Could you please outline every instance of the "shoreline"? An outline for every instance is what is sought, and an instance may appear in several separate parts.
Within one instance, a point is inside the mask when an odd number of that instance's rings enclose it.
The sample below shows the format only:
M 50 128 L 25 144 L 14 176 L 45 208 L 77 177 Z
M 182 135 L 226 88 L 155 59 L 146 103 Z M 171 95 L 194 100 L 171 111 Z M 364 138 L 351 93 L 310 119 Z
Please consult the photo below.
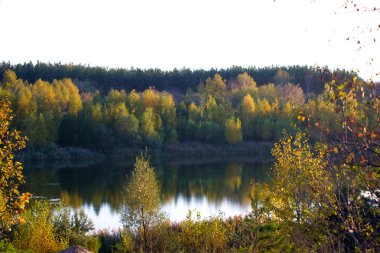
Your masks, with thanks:
M 272 161 L 271 150 L 275 142 L 246 142 L 234 145 L 218 145 L 196 142 L 183 142 L 185 143 L 167 144 L 163 145 L 159 148 L 147 149 L 152 158 L 160 157 L 168 161 L 183 160 L 191 160 L 195 159 L 200 160 L 222 161 L 227 160 L 240 160 L 262 162 L 268 162 Z M 107 152 L 102 152 L 76 147 L 66 147 L 52 146 L 41 150 L 33 150 L 29 149 L 22 151 L 17 155 L 17 159 L 24 163 L 37 162 L 52 162 L 63 161 L 61 162 L 96 161 L 101 162 L 105 160 L 129 160 L 134 158 L 146 150 L 146 148 L 117 148 Z

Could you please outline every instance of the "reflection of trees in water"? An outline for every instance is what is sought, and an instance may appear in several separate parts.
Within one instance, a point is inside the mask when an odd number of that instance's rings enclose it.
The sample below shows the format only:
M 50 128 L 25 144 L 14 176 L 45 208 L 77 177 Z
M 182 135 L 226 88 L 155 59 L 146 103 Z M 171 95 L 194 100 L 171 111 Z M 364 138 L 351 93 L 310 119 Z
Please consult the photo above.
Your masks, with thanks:
M 167 166 L 160 172 L 160 179 L 162 182 L 162 188 L 161 190 L 164 202 L 167 202 L 181 195 L 186 198 L 197 197 L 201 197 L 205 196 L 209 201 L 219 203 L 225 199 L 240 203 L 249 203 L 250 181 L 253 178 L 258 181 L 266 180 L 269 165 L 251 164 L 246 164 L 234 162 L 230 163 L 206 164 L 194 166 L 190 165 L 178 166 Z
M 48 168 L 35 169 L 28 174 L 28 180 L 25 188 L 36 195 L 43 196 L 49 198 L 61 198 L 65 203 L 74 208 L 80 207 L 84 205 L 93 205 L 96 211 L 100 210 L 101 205 L 106 203 L 110 205 L 113 210 L 117 210 L 121 206 L 122 198 L 122 188 L 125 183 L 128 166 L 124 164 L 110 164 L 104 163 L 99 165 L 83 168 L 68 168 L 54 169 Z
M 83 204 L 88 205 L 93 205 L 96 211 L 100 210 L 101 205 L 106 203 L 110 205 L 113 210 L 117 210 L 120 208 L 122 201 L 122 190 L 125 183 L 127 167 L 122 165 L 115 165 L 103 164 L 97 167 L 92 167 L 78 170 L 74 169 L 68 169 L 59 171 L 59 176 L 61 184 L 61 189 L 68 192 L 68 200 L 64 200 L 72 206 L 76 208 L 75 198 L 75 194 L 80 195 L 83 200 Z
M 155 165 L 160 184 L 163 202 L 174 200 L 180 195 L 186 198 L 197 197 L 205 197 L 212 202 L 219 203 L 225 199 L 239 203 L 249 204 L 250 201 L 248 195 L 251 189 L 250 181 L 253 177 L 255 181 L 266 180 L 269 169 L 269 165 L 246 163 L 231 162 L 229 163 L 206 163 L 194 165 L 188 164 L 173 164 L 167 165 L 159 163 Z M 34 169 L 26 172 L 27 180 L 26 190 L 40 196 L 44 196 L 48 198 L 61 198 L 69 205 L 75 209 L 84 205 L 93 205 L 97 213 L 102 204 L 109 204 L 112 210 L 119 210 L 122 204 L 123 198 L 123 188 L 127 180 L 126 175 L 129 170 L 133 167 L 133 160 L 129 164 L 123 162 L 105 163 L 93 166 L 82 168 L 63 168 L 59 169 L 45 168 Z
M 237 163 L 231 163 L 227 165 L 225 171 L 225 181 L 226 185 L 228 185 L 230 191 L 239 191 L 241 187 L 242 181 L 243 164 Z

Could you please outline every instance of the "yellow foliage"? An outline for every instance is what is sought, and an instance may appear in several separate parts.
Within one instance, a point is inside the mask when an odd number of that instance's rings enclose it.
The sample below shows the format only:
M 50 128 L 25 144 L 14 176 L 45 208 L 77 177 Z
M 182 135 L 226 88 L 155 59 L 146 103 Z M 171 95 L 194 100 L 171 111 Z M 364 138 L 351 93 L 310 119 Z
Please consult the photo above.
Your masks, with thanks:
M 264 98 L 261 102 L 262 102 L 262 107 L 264 114 L 268 115 L 271 111 L 272 108 L 271 107 L 267 99 Z
M 197 122 L 199 116 L 199 112 L 198 108 L 194 102 L 190 102 L 192 103 L 190 104 L 188 110 L 188 114 L 189 120 L 192 120 L 193 122 Z
M 40 79 L 35 82 L 35 83 L 32 88 L 32 93 L 35 98 L 36 96 L 39 112 L 51 111 L 57 104 L 58 106 L 57 102 L 56 95 L 52 86 L 47 82 L 43 81 Z
M 333 195 L 332 188 L 332 183 L 326 170 L 328 153 L 326 145 L 319 144 L 314 147 L 310 146 L 308 140 L 300 130 L 294 136 L 286 134 L 277 142 L 271 152 L 275 158 L 274 168 L 273 189 L 275 204 L 276 215 L 287 222 L 294 223 L 292 222 L 302 223 L 324 215 L 323 211 L 326 210 L 323 205 L 323 199 L 329 198 Z
M 213 96 L 218 102 L 222 102 L 224 99 L 226 95 L 227 90 L 225 82 L 219 74 L 215 74 L 213 78 L 208 78 L 205 83 L 205 94 Z
M 140 94 L 135 91 L 137 90 L 133 90 L 129 93 L 127 101 L 128 105 L 128 108 L 130 108 L 132 113 L 135 113 L 140 111 L 141 103 L 141 98 Z
M 236 78 L 237 85 L 241 88 L 246 88 L 255 90 L 256 88 L 257 90 L 257 85 L 253 78 L 246 72 L 243 73 L 238 75 Z
M 228 143 L 230 144 L 234 144 L 242 142 L 243 137 L 242 134 L 241 126 L 241 122 L 238 118 L 235 122 L 235 120 L 232 116 L 229 120 L 227 120 L 225 127 L 225 137 Z
M 160 100 L 160 97 L 157 91 L 151 88 L 148 89 L 143 92 L 143 105 L 145 109 L 149 107 L 153 109 L 154 112 L 157 112 Z
M 243 121 L 250 121 L 253 119 L 256 108 L 256 106 L 254 100 L 250 94 L 244 96 L 242 104 L 242 109 Z
M 15 235 L 13 242 L 15 246 L 21 249 L 29 249 L 41 253 L 52 253 L 60 251 L 68 246 L 68 238 L 57 238 L 54 233 L 53 223 L 51 218 L 52 212 L 50 205 L 47 201 L 36 201 L 30 210 L 25 211 L 24 216 L 28 222 L 20 224 Z
M 0 176 L 0 238 L 2 238 L 5 231 L 10 230 L 12 226 L 20 221 L 19 213 L 25 208 L 25 204 L 28 203 L 31 196 L 29 193 L 20 193 L 19 188 L 22 183 L 24 183 L 24 177 L 22 172 L 23 168 L 20 162 L 15 161 L 15 157 L 14 152 L 25 147 L 26 137 L 21 136 L 20 132 L 16 130 L 10 130 L 10 124 L 13 118 L 9 101 L 5 99 L 0 101 Z

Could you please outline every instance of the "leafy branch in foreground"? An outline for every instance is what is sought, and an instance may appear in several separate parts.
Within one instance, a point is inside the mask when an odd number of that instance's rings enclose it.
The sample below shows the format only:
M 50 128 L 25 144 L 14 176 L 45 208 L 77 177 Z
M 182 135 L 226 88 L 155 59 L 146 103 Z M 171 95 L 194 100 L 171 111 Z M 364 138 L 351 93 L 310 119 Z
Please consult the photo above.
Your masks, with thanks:
M 22 136 L 20 132 L 9 127 L 13 118 L 9 100 L 5 99 L 0 101 L 0 181 L 0 240 L 9 237 L 12 230 L 13 226 L 20 222 L 25 222 L 23 218 L 20 215 L 21 211 L 25 209 L 25 204 L 29 202 L 31 195 L 30 193 L 21 193 L 19 189 L 20 185 L 24 183 L 23 167 L 20 162 L 15 161 L 15 152 L 16 152 L 24 148 L 27 138 Z

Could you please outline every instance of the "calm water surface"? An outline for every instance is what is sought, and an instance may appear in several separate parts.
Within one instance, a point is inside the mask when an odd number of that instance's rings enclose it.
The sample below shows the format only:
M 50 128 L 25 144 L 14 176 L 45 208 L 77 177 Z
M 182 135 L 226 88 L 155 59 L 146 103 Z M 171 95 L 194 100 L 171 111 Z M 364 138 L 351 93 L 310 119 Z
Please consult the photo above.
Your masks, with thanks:
M 189 209 L 199 211 L 202 217 L 206 217 L 219 214 L 221 212 L 226 216 L 245 214 L 250 210 L 250 203 L 249 194 L 251 189 L 250 180 L 261 181 L 267 181 L 269 170 L 271 165 L 245 162 L 216 162 L 182 161 L 170 162 L 164 161 L 153 162 L 161 188 L 161 208 L 173 222 L 185 219 Z M 86 212 L 93 220 L 96 228 L 115 228 L 120 227 L 118 212 L 123 204 L 123 190 L 133 167 L 133 161 L 108 161 L 97 164 L 71 164 L 59 163 L 38 165 L 34 164 L 25 164 L 25 173 L 27 180 L 24 190 L 31 192 L 35 196 L 42 196 L 52 200 L 60 199 L 73 208 L 84 208 Z

